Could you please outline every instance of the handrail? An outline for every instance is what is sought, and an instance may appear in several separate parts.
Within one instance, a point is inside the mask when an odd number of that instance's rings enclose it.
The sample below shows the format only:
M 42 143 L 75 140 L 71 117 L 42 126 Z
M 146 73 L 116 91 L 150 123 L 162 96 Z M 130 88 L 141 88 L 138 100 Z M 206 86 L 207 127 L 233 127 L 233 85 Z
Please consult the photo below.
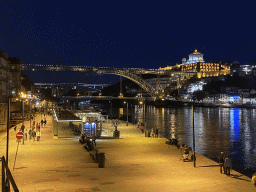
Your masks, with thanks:
M 15 192 L 19 192 L 19 190 L 15 182 L 9 169 L 6 160 L 5 162 L 5 158 L 4 156 L 0 159 L 2 162 L 2 192 L 10 192 L 10 186 L 8 185 L 9 181 L 10 181 Z M 6 178 L 5 180 L 5 176 L 7 176 Z

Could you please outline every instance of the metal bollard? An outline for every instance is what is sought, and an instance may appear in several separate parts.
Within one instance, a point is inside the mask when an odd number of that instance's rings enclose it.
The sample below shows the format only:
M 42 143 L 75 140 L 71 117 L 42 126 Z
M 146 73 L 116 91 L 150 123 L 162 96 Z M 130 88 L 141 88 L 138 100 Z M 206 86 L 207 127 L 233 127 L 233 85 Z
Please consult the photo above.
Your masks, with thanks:
M 104 168 L 105 164 L 105 153 L 99 153 L 98 156 L 98 167 L 100 168 Z

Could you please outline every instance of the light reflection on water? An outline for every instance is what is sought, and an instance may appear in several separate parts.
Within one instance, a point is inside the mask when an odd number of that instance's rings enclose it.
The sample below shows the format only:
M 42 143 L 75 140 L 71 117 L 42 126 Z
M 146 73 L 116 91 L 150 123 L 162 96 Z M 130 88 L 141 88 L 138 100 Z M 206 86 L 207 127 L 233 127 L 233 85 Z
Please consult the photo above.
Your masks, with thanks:
M 221 151 L 225 151 L 225 154 L 231 154 L 234 167 L 234 169 L 250 177 L 256 170 L 256 140 L 255 142 L 256 134 L 255 121 L 256 114 L 255 109 L 235 108 L 194 108 L 194 116 L 195 138 L 196 142 L 195 144 L 196 152 L 216 161 Z M 171 138 L 175 136 L 179 140 L 181 144 L 186 144 L 192 148 L 192 111 L 190 107 L 176 108 L 157 108 L 153 106 L 147 106 L 146 115 L 146 128 L 159 127 L 159 133 L 161 137 Z M 134 113 L 135 119 L 143 122 L 145 118 L 144 109 L 137 106 L 135 106 Z

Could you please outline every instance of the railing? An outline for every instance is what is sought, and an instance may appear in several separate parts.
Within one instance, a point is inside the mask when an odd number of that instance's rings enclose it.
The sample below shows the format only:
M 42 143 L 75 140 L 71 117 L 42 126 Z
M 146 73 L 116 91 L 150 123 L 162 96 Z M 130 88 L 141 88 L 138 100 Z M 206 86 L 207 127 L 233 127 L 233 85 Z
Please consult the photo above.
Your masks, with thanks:
M 9 169 L 6 161 L 4 157 L 4 156 L 0 159 L 2 162 L 2 192 L 10 192 L 10 182 L 12 186 L 14 191 L 16 192 L 20 192 L 19 191 L 15 182 Z

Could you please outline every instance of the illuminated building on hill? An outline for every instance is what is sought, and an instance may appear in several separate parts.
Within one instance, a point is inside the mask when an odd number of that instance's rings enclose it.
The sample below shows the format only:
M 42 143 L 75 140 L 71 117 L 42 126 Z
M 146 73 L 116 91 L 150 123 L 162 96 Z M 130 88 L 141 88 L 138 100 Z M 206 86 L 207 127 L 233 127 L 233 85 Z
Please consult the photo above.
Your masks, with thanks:
M 216 61 L 206 63 L 203 57 L 204 55 L 196 50 L 191 54 L 189 54 L 189 59 L 183 58 L 182 60 L 182 64 L 177 64 L 174 66 L 168 66 L 163 68 L 159 68 L 160 70 L 167 71 L 174 71 L 185 73 L 190 73 L 186 76 L 192 76 L 192 74 L 197 74 L 195 75 L 199 78 L 206 77 L 210 77 L 230 74 L 230 62 Z
M 183 57 L 182 62 L 182 64 L 186 64 L 184 65 L 189 64 L 201 62 L 204 62 L 203 55 L 204 54 L 200 53 L 196 50 L 191 54 L 189 54 L 189 59 L 187 62 L 185 57 L 184 59 Z

